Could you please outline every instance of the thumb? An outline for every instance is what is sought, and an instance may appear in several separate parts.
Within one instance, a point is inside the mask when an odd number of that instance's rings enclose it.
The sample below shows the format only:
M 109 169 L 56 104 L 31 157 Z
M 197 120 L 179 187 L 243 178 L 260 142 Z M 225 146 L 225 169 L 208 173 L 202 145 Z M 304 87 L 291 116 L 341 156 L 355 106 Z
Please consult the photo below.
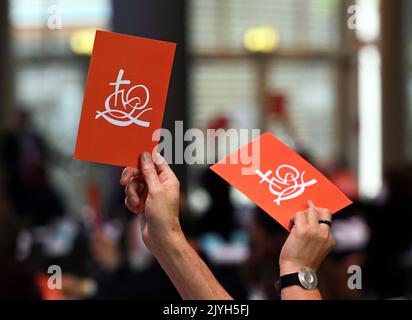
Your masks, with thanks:
M 160 183 L 154 163 L 150 154 L 146 152 L 144 152 L 141 157 L 141 169 L 143 177 L 148 187 L 149 193 L 156 189 L 160 187 Z

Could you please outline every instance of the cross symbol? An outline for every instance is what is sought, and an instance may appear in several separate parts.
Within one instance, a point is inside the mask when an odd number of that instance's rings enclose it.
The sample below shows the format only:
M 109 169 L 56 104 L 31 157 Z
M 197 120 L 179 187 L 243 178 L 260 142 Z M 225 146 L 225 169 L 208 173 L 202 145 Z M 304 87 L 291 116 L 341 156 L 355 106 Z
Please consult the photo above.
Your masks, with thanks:
M 115 106 L 117 106 L 117 95 L 119 91 L 119 87 L 124 84 L 124 85 L 129 84 L 132 82 L 129 80 L 122 80 L 123 75 L 124 73 L 124 69 L 120 69 L 118 75 L 117 79 L 115 83 L 111 83 L 109 84 L 115 86 Z

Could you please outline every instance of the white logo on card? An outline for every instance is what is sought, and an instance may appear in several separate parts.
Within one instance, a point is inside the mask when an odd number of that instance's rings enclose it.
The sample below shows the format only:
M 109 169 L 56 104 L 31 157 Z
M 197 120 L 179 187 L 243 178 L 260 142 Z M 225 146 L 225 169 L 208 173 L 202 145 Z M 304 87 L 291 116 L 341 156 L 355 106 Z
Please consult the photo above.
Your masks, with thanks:
M 123 86 L 132 84 L 130 80 L 123 80 L 124 70 L 120 68 L 116 82 L 108 84 L 115 87 L 115 91 L 105 99 L 105 111 L 97 111 L 95 119 L 102 117 L 111 124 L 123 127 L 128 126 L 134 123 L 139 126 L 146 127 L 150 127 L 150 122 L 141 120 L 143 114 L 153 109 L 148 106 L 150 95 L 149 91 L 146 86 L 141 84 L 132 86 L 126 92 Z
M 260 184 L 267 182 L 269 185 L 269 191 L 277 197 L 273 201 L 278 205 L 280 205 L 282 201 L 290 200 L 298 197 L 303 194 L 306 188 L 313 185 L 317 183 L 316 178 L 306 182 L 304 180 L 305 171 L 300 172 L 294 167 L 290 165 L 285 164 L 278 167 L 274 173 L 270 170 L 263 174 L 259 169 L 254 172 L 261 178 Z

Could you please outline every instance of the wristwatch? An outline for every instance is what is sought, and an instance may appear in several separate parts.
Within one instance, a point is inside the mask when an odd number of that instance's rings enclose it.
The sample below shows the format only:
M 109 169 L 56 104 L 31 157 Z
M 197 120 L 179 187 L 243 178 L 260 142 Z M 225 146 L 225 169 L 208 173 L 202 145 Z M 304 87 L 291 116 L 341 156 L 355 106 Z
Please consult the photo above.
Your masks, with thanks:
M 308 290 L 313 290 L 317 288 L 318 283 L 318 279 L 316 274 L 310 267 L 304 267 L 298 271 L 300 272 L 285 275 L 279 278 L 281 279 L 275 283 L 276 291 L 280 294 L 281 290 L 287 287 L 291 286 L 298 285 Z

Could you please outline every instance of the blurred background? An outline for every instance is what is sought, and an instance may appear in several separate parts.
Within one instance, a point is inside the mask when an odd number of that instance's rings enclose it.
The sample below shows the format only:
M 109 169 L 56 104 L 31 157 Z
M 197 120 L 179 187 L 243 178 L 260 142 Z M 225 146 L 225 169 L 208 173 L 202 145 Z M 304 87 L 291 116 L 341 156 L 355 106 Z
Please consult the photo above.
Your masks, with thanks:
M 123 190 L 118 183 L 122 168 L 74 161 L 73 155 L 87 72 L 96 28 L 178 43 L 163 127 L 174 130 L 175 120 L 183 121 L 185 128 L 216 129 L 253 129 L 269 130 L 315 165 L 353 200 L 354 204 L 337 215 L 332 226 L 338 245 L 318 272 L 324 299 L 412 299 L 412 216 L 409 209 L 412 196 L 412 146 L 408 143 L 412 133 L 412 0 L 175 0 L 87 0 L 1 0 L 0 8 L 0 298 L 43 299 L 175 299 L 178 295 L 160 267 L 141 242 L 138 219 L 125 209 Z M 206 164 L 173 166 L 182 184 L 181 222 L 186 235 L 226 289 L 237 299 L 278 299 L 273 284 L 278 276 L 278 256 L 287 233 L 243 196 L 209 170 Z M 361 289 L 348 289 L 348 268 L 353 265 L 362 267 Z M 56 265 L 62 270 L 62 290 L 51 290 L 48 284 L 54 269 Z

